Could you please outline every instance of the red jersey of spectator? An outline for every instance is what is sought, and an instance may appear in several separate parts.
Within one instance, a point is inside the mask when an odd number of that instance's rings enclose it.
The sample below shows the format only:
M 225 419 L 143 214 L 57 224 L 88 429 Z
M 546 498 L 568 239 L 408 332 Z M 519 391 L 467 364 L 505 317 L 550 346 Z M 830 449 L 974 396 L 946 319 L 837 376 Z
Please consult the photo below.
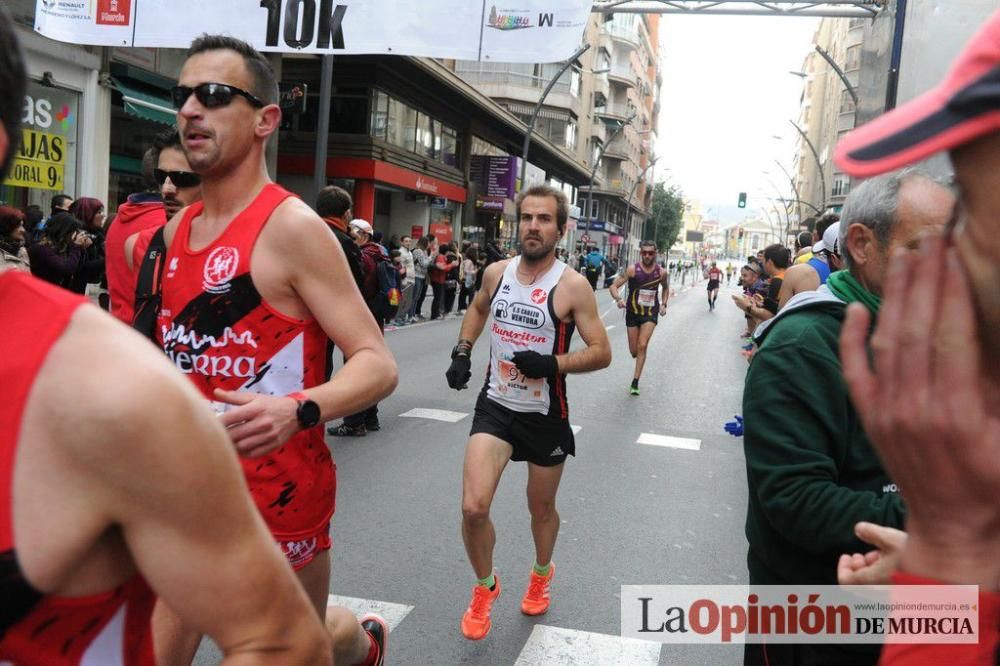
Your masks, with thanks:
M 13 527 L 13 490 L 14 466 L 18 446 L 32 446 L 32 441 L 19 441 L 24 411 L 35 379 L 51 348 L 64 332 L 73 314 L 85 299 L 15 271 L 8 271 L 0 276 L 0 310 L 3 314 L 4 326 L 0 327 L 0 349 L 17 349 L 17 354 L 0 354 L 0 371 L 4 384 L 4 398 L 0 403 L 0 600 L 0 662 L 29 666 L 77 666 L 81 664 L 122 664 L 126 666 L 152 666 L 154 662 L 150 622 L 155 596 L 138 574 L 116 588 L 91 596 L 75 598 L 45 596 L 27 581 L 19 563 Z
M 110 300 L 110 313 L 130 326 L 134 315 L 134 295 L 138 271 L 130 269 L 126 263 L 125 250 L 126 240 L 133 235 L 150 228 L 157 228 L 167 223 L 166 210 L 160 197 L 155 194 L 142 193 L 129 196 L 128 201 L 120 207 L 108 230 L 105 243 L 106 253 L 106 271 Z M 134 264 L 137 270 L 139 264 Z

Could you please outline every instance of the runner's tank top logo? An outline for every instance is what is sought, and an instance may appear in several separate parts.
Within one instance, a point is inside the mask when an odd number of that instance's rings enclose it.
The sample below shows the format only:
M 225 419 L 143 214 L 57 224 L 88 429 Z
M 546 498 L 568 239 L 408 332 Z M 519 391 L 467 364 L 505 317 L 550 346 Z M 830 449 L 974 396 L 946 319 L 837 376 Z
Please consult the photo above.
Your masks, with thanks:
M 214 249 L 209 255 L 205 262 L 203 287 L 206 292 L 217 294 L 227 293 L 230 289 L 230 281 L 235 277 L 239 262 L 239 253 L 235 247 L 223 246 Z
M 531 294 L 531 300 L 536 304 L 540 305 L 545 303 L 548 297 L 548 295 L 546 291 L 540 288 L 536 288 Z

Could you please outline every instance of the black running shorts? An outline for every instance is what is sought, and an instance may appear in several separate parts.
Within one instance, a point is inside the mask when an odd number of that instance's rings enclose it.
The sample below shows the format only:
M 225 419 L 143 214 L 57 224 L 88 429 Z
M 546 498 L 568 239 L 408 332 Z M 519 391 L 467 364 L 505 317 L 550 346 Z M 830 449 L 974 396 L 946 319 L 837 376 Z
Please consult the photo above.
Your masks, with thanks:
M 626 327 L 630 328 L 634 327 L 638 327 L 645 323 L 653 323 L 654 325 L 658 323 L 659 310 L 655 307 L 651 315 L 642 315 L 633 313 L 631 310 L 626 310 Z
M 710 280 L 707 286 L 707 290 L 710 291 L 716 290 L 720 288 L 720 282 L 717 280 Z
M 526 461 L 540 466 L 551 467 L 564 463 L 568 455 L 575 455 L 575 438 L 568 420 L 550 417 L 543 414 L 516 412 L 498 404 L 481 393 L 477 402 L 470 435 L 485 433 L 501 439 L 512 447 L 511 461 Z

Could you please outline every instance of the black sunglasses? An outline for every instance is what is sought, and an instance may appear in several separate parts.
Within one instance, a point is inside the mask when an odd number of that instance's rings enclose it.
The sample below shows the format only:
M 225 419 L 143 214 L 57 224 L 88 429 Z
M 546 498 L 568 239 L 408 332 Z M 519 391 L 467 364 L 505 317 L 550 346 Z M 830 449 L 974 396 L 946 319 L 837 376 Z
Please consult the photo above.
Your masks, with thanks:
M 201 184 L 201 176 L 195 173 L 184 171 L 168 171 L 156 168 L 153 171 L 154 178 L 158 185 L 163 186 L 168 177 L 174 186 L 181 189 L 193 187 L 197 186 Z
M 190 96 L 194 94 L 198 101 L 206 108 L 217 108 L 229 105 L 237 95 L 245 98 L 253 107 L 260 108 L 265 106 L 264 102 L 249 92 L 228 84 L 214 83 L 205 83 L 192 87 L 177 85 L 170 90 L 174 106 L 178 109 L 182 108 Z

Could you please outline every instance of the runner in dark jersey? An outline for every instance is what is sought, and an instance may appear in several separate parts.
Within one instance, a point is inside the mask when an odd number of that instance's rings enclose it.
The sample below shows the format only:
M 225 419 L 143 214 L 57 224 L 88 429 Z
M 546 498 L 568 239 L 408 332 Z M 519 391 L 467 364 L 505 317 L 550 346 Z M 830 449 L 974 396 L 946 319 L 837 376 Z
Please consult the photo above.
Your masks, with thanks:
M 713 261 L 707 272 L 708 281 L 707 290 L 709 311 L 714 311 L 719 289 L 723 275 L 723 271 L 717 267 L 717 263 Z
M 655 244 L 648 240 L 640 245 L 640 262 L 630 267 L 611 284 L 609 290 L 618 307 L 626 309 L 626 323 L 629 349 L 632 357 L 636 359 L 634 376 L 630 388 L 630 394 L 639 396 L 639 381 L 645 362 L 648 345 L 660 315 L 665 315 L 669 296 L 669 272 L 656 262 L 657 252 Z M 619 290 L 627 281 L 629 288 L 628 299 L 620 297 Z

